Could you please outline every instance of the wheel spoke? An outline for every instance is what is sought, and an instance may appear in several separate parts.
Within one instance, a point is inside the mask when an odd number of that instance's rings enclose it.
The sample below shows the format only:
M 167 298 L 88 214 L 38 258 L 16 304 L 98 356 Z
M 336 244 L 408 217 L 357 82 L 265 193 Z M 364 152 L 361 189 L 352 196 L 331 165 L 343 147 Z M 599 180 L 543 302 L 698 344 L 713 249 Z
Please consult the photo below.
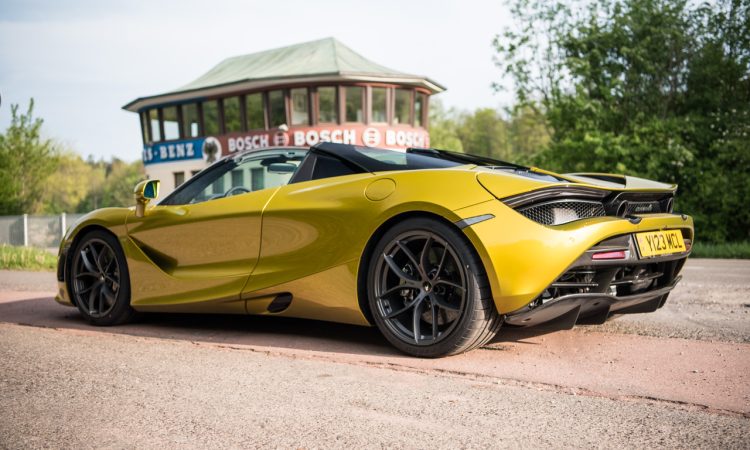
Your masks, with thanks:
M 101 282 L 98 281 L 92 285 L 91 288 L 88 299 L 88 308 L 90 312 L 96 311 L 94 309 L 94 301 L 97 296 L 97 291 L 101 291 Z
M 106 285 L 102 285 L 100 299 L 100 313 L 104 312 L 101 307 L 101 305 L 106 299 L 107 304 L 107 308 L 111 307 L 115 301 L 115 297 L 113 293 Z
M 425 293 L 420 293 L 413 301 L 407 304 L 402 308 L 396 311 L 386 315 L 386 319 L 392 319 L 417 306 L 422 302 L 425 297 Z
M 442 270 L 448 250 L 446 246 L 443 247 L 443 252 L 433 279 L 437 279 L 439 277 L 440 273 Z
M 447 302 L 436 295 L 431 293 L 430 295 L 430 299 L 433 304 L 438 306 L 441 308 L 447 310 L 458 311 L 461 309 L 457 306 L 455 306 L 448 303 Z
M 394 273 L 400 278 L 407 281 L 414 282 L 419 281 L 412 277 L 401 269 L 393 259 L 392 257 L 384 253 L 384 260 Z
M 85 248 L 80 251 L 82 261 L 86 269 L 90 272 L 94 272 L 98 273 L 99 272 L 95 266 L 93 265 L 89 259 L 88 254 Z M 90 249 L 90 246 L 86 247 Z
M 399 247 L 406 255 L 410 261 L 411 261 L 420 273 L 420 277 L 426 278 L 426 274 L 424 272 L 423 268 L 422 268 L 414 255 L 408 247 L 400 241 L 395 242 Z
M 112 289 L 116 292 L 119 288 L 119 282 L 111 277 L 107 275 L 104 275 L 105 280 L 109 281 L 112 285 Z
M 416 305 L 413 310 L 413 316 L 412 314 L 413 322 L 413 329 L 414 339 L 417 344 L 419 344 L 421 336 L 421 316 L 424 310 L 424 303 L 420 301 L 420 303 Z
M 445 280 L 436 280 L 434 284 L 436 286 L 441 284 L 453 287 L 462 291 L 466 291 L 464 287 L 453 282 L 452 282 Z
M 85 276 L 97 278 L 100 276 L 98 273 L 90 272 L 81 272 L 77 274 L 76 274 L 74 278 L 87 277 Z
M 88 292 L 90 292 L 97 287 L 101 283 L 98 279 L 97 281 L 91 284 L 91 285 L 84 289 L 77 292 L 80 296 L 80 294 L 84 294 Z
M 408 289 L 412 290 L 417 288 L 417 287 L 404 284 L 405 285 L 398 285 L 387 290 L 379 296 L 378 295 L 378 299 L 383 299 L 387 296 L 397 291 Z
M 102 272 L 102 270 L 99 259 L 100 257 L 99 253 L 96 251 L 95 247 L 92 242 L 89 246 L 89 247 L 91 251 L 94 262 L 96 265 L 96 269 L 100 272 Z
M 437 337 L 438 333 L 438 319 L 437 314 L 438 308 L 434 301 L 431 303 L 432 325 L 432 338 L 434 341 Z M 433 298 L 433 296 L 430 297 Z
M 109 271 L 112 266 L 112 264 L 115 260 L 116 259 L 114 253 L 110 252 L 109 253 L 109 259 L 106 265 L 103 270 L 106 273 L 104 274 L 109 273 Z
M 105 258 L 109 256 L 109 251 L 108 247 L 103 247 L 98 255 L 96 263 L 99 268 L 102 272 L 102 273 L 106 273 L 105 266 L 104 262 Z
M 430 236 L 425 240 L 425 244 L 422 250 L 420 257 L 420 264 L 423 274 L 427 274 L 429 272 L 427 266 L 429 259 L 429 251 L 431 247 L 433 240 L 432 236 Z

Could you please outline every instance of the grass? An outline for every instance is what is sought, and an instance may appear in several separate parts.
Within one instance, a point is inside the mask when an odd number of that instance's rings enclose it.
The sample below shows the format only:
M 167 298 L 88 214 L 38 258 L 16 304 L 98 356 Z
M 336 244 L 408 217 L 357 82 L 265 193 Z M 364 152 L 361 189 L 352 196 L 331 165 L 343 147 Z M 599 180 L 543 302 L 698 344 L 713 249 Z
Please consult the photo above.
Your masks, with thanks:
M 694 245 L 691 257 L 697 258 L 715 258 L 738 259 L 750 259 L 750 241 L 740 241 L 741 242 L 718 243 L 720 244 L 708 243 L 703 243 L 699 242 Z
M 55 270 L 57 262 L 57 257 L 46 250 L 32 247 L 20 247 L 0 244 L 0 269 L 13 270 L 25 270 L 42 271 Z

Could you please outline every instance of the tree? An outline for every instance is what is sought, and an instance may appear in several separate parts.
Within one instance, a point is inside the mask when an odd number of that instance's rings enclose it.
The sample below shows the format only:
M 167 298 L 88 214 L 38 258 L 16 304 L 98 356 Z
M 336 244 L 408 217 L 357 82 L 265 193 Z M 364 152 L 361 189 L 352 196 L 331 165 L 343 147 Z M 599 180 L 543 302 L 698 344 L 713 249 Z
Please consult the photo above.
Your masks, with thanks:
M 429 118 L 430 142 L 430 147 L 461 152 L 463 151 L 462 143 L 457 134 L 457 126 L 456 113 L 454 109 L 447 110 L 439 99 L 434 98 L 430 100 Z
M 78 207 L 92 188 L 92 181 L 94 168 L 73 152 L 68 151 L 60 154 L 58 161 L 57 170 L 50 175 L 45 183 L 41 201 L 42 207 L 42 212 L 54 214 L 77 211 Z
M 511 117 L 508 126 L 508 137 L 512 155 L 512 162 L 527 164 L 531 164 L 535 159 L 537 155 L 549 145 L 550 139 L 550 135 L 545 116 L 536 108 L 531 108 L 524 105 L 519 105 L 512 108 L 510 112 Z
M 137 183 L 145 178 L 145 170 L 141 161 L 128 163 L 113 157 L 112 162 L 96 161 L 89 157 L 87 164 L 91 169 L 91 179 L 90 184 L 91 188 L 84 199 L 78 205 L 78 212 L 85 212 L 104 207 L 126 207 L 133 205 L 133 188 Z
M 123 206 L 130 206 L 134 203 L 133 192 L 133 188 L 137 183 L 145 178 L 145 173 L 143 165 L 141 161 L 129 163 L 114 158 L 108 168 L 106 178 L 103 186 L 102 207 Z
M 41 138 L 42 119 L 33 117 L 34 100 L 31 99 L 26 113 L 19 113 L 17 104 L 11 105 L 11 122 L 4 134 L 0 134 L 0 215 L 8 215 L 39 212 L 43 210 L 43 194 L 45 190 L 45 184 L 52 173 L 56 170 L 59 152 L 52 140 Z
M 528 107 L 517 107 L 505 112 L 489 108 L 480 108 L 472 112 L 459 112 L 452 108 L 446 110 L 440 101 L 432 100 L 430 110 L 430 141 L 432 147 L 492 157 L 513 162 L 528 163 L 548 144 L 549 138 L 545 117 L 536 110 Z
M 507 125 L 497 110 L 489 108 L 476 109 L 473 114 L 464 114 L 457 132 L 465 152 L 477 155 L 492 157 L 505 160 L 512 159 L 508 136 Z
M 623 172 L 680 184 L 677 207 L 695 216 L 699 240 L 750 239 L 750 217 L 744 204 L 750 171 L 747 134 L 750 114 L 750 0 L 724 0 L 701 5 L 683 0 L 605 0 L 573 4 L 532 0 L 514 0 L 512 11 L 521 29 L 509 29 L 495 39 L 499 65 L 513 78 L 519 105 L 540 111 L 552 138 L 536 158 L 539 164 L 561 171 Z

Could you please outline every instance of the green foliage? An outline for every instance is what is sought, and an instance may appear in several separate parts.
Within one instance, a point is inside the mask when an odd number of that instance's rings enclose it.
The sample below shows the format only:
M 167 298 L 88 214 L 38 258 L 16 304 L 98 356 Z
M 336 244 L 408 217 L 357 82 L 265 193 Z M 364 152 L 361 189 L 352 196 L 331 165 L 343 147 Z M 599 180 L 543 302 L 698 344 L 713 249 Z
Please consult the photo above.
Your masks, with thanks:
M 85 197 L 79 204 L 77 210 L 79 212 L 85 212 L 104 207 L 123 206 L 131 206 L 133 202 L 133 188 L 140 181 L 146 178 L 143 163 L 139 161 L 128 163 L 115 158 L 111 162 L 97 161 L 90 160 L 86 163 L 91 167 L 90 182 L 91 188 Z
M 500 159 L 511 159 L 511 151 L 508 138 L 507 125 L 496 110 L 488 108 L 481 108 L 476 110 L 473 114 L 465 114 L 462 118 L 460 125 L 457 131 L 458 136 L 462 143 L 463 150 L 467 153 L 483 156 L 496 157 Z
M 130 206 L 134 203 L 133 194 L 133 187 L 140 181 L 146 178 L 144 168 L 141 161 L 137 161 L 133 163 L 128 163 L 114 158 L 108 167 L 102 195 L 102 204 L 108 206 Z
M 7 270 L 54 270 L 57 263 L 55 255 L 43 249 L 31 247 L 17 247 L 4 244 L 0 244 L 0 269 Z
M 514 0 L 512 10 L 520 29 L 508 29 L 494 40 L 498 54 L 497 63 L 514 80 L 519 106 L 541 111 L 552 138 L 535 158 L 539 165 L 560 171 L 620 172 L 680 184 L 676 207 L 695 216 L 698 238 L 715 242 L 750 239 L 750 213 L 744 203 L 750 194 L 750 41 L 750 0 L 722 0 L 709 4 L 696 4 L 681 0 L 605 0 L 573 4 L 532 0 Z
M 524 163 L 530 161 L 534 155 L 542 149 L 549 140 L 549 134 L 545 126 L 544 117 L 531 108 L 516 108 L 509 113 L 507 118 L 498 110 L 487 108 L 476 109 L 473 113 L 456 111 L 454 108 L 446 111 L 439 99 L 432 99 L 430 109 L 430 147 L 451 150 L 486 156 L 504 160 Z
M 447 149 L 460 152 L 464 151 L 462 143 L 458 135 L 458 124 L 456 118 L 456 111 L 452 109 L 447 111 L 440 100 L 434 98 L 430 100 L 429 118 L 430 130 L 430 146 L 434 148 Z
M 117 159 L 107 162 L 90 159 L 86 161 L 71 151 L 64 152 L 52 141 L 41 137 L 42 119 L 33 117 L 34 102 L 32 98 L 25 114 L 18 114 L 18 105 L 11 105 L 12 118 L 9 127 L 0 137 L 0 215 L 35 214 L 41 213 L 54 214 L 65 212 L 86 212 L 99 208 L 111 206 L 129 206 L 133 203 L 132 190 L 136 183 L 146 177 L 141 160 L 130 164 Z
M 705 243 L 697 242 L 693 247 L 691 256 L 695 258 L 720 258 L 743 259 L 750 259 L 750 241 L 739 241 L 741 242 L 717 243 Z
M 534 160 L 536 155 L 548 146 L 550 139 L 550 131 L 547 127 L 546 119 L 538 110 L 524 105 L 519 105 L 513 108 L 510 121 L 508 124 L 508 137 L 511 151 L 511 155 L 508 161 L 524 164 L 531 164 Z
M 58 150 L 51 140 L 42 138 L 40 132 L 43 120 L 33 117 L 34 100 L 31 99 L 26 113 L 18 113 L 18 105 L 11 105 L 11 122 L 5 133 L 0 134 L 0 215 L 6 215 L 41 212 L 43 208 L 42 196 L 47 179 L 56 170 L 58 159 Z
M 66 152 L 59 155 L 57 170 L 49 176 L 45 183 L 42 198 L 42 212 L 49 214 L 59 214 L 65 212 L 77 212 L 78 206 L 89 193 L 92 187 L 91 181 L 94 170 L 92 166 L 84 161 L 77 155 L 71 152 Z

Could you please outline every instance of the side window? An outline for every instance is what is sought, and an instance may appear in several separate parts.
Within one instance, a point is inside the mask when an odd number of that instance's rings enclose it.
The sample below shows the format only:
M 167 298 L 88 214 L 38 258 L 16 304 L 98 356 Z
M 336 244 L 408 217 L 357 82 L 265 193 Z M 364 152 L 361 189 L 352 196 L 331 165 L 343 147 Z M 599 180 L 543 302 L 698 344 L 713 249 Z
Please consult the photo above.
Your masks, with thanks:
M 318 106 L 319 110 L 318 123 L 338 123 L 338 109 L 336 87 L 318 87 Z
M 356 86 L 345 88 L 345 118 L 346 122 L 364 122 L 363 106 L 364 88 Z
M 250 168 L 250 181 L 251 187 L 253 191 L 258 190 L 264 189 L 266 187 L 265 176 L 265 170 L 261 166 L 256 168 Z
M 248 130 L 261 129 L 265 128 L 265 124 L 262 93 L 254 93 L 246 96 L 246 126 Z
M 176 189 L 178 187 L 185 182 L 185 174 L 182 170 L 178 172 L 173 172 L 174 180 L 174 185 Z
M 223 163 L 212 167 L 202 172 L 188 183 L 181 189 L 168 197 L 160 204 L 167 205 L 178 205 L 202 202 L 280 186 L 288 183 L 303 158 L 305 154 L 286 155 L 277 153 L 268 155 L 249 157 L 239 161 L 227 160 Z
M 223 98 L 224 117 L 225 131 L 226 133 L 242 131 L 242 125 L 240 117 L 240 97 L 231 97 L 229 98 Z
M 161 140 L 161 136 L 159 120 L 159 111 L 156 109 L 151 109 L 148 113 L 150 134 L 149 135 L 151 138 L 151 142 L 157 142 Z
M 218 104 L 217 100 L 205 101 L 202 106 L 203 110 L 203 118 L 204 134 L 208 136 L 219 134 L 219 125 Z
M 196 103 L 192 103 L 190 104 L 186 104 L 182 106 L 183 131 L 183 135 L 188 138 L 194 138 L 199 136 L 199 128 L 198 109 Z
M 163 124 L 164 132 L 164 140 L 175 140 L 180 138 L 180 128 L 179 124 L 178 119 L 177 107 L 173 106 L 171 107 L 166 107 L 162 109 Z
M 411 113 L 411 91 L 403 89 L 395 89 L 395 100 L 394 123 L 399 124 L 407 124 L 411 123 L 410 117 Z
M 268 92 L 268 109 L 270 124 L 271 127 L 278 127 L 287 122 L 286 118 L 285 101 L 284 92 L 280 90 Z
M 373 87 L 371 90 L 371 121 L 377 123 L 383 123 L 387 122 L 387 92 L 386 88 L 378 87 Z
M 314 180 L 334 177 L 348 175 L 358 173 L 338 159 L 323 155 L 316 155 L 316 159 L 311 179 Z

